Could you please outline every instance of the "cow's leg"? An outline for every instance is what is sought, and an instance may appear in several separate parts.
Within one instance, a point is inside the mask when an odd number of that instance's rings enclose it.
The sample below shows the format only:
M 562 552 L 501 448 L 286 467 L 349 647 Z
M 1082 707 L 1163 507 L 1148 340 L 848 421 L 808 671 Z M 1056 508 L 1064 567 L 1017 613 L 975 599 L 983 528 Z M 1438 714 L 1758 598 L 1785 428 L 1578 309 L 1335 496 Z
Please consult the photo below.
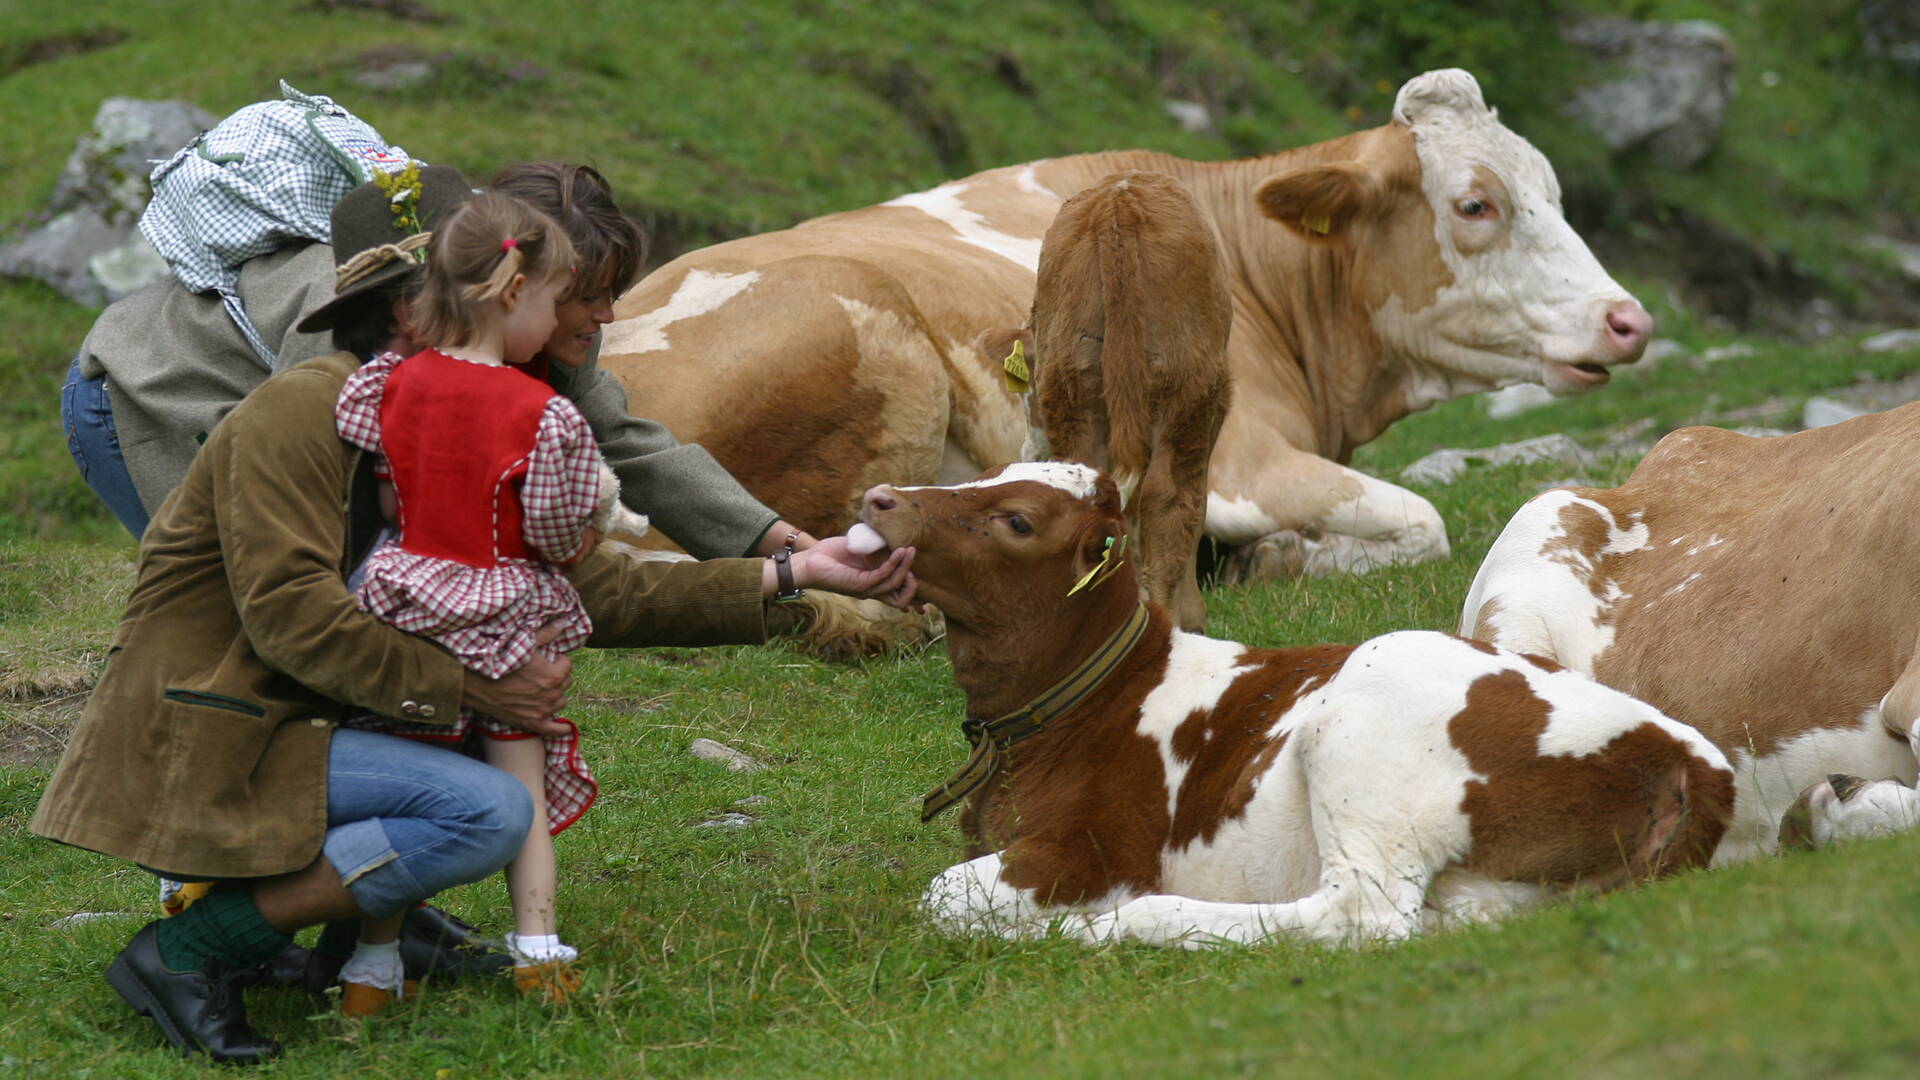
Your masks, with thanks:
M 1370 940 L 1403 940 L 1421 929 L 1424 898 L 1433 871 L 1415 861 L 1399 865 L 1328 867 L 1315 894 L 1288 903 L 1241 903 L 1206 901 L 1174 895 L 1151 895 L 1123 904 L 1110 913 L 1083 917 L 1077 934 L 1091 944 L 1120 939 L 1197 949 L 1227 944 L 1256 944 L 1279 937 L 1295 937 L 1326 944 L 1353 944 Z
M 1032 890 L 1020 888 L 1002 880 L 1002 856 L 995 852 L 949 868 L 934 878 L 922 899 L 922 907 L 939 930 L 956 935 L 1018 937 L 1038 933 L 1047 927 L 1047 919 Z
M 1204 631 L 1205 605 L 1198 585 L 1196 561 L 1198 543 L 1205 516 L 1207 464 L 1210 447 L 1201 443 L 1207 417 L 1183 415 L 1166 417 L 1156 434 L 1152 454 L 1136 501 L 1143 560 L 1142 581 L 1151 599 L 1172 611 L 1181 629 L 1193 632 Z M 1166 439 L 1167 432 L 1182 432 L 1193 445 L 1175 445 Z
M 1450 553 L 1444 521 L 1428 501 L 1414 493 L 1320 457 L 1283 446 L 1272 450 L 1256 472 L 1215 457 L 1206 514 L 1206 533 L 1221 542 L 1242 549 L 1229 556 L 1221 576 L 1231 583 L 1292 572 L 1311 576 L 1361 572 L 1388 564 L 1443 559 Z
M 1907 830 L 1920 824 L 1920 792 L 1895 778 L 1868 781 L 1858 777 L 1836 774 L 1807 788 L 1783 816 L 1778 830 L 1782 847 L 1811 848 L 1838 841 Z M 1914 754 L 1920 757 L 1920 655 L 1916 656 L 1878 705 L 1881 721 L 1890 733 L 1906 738 Z

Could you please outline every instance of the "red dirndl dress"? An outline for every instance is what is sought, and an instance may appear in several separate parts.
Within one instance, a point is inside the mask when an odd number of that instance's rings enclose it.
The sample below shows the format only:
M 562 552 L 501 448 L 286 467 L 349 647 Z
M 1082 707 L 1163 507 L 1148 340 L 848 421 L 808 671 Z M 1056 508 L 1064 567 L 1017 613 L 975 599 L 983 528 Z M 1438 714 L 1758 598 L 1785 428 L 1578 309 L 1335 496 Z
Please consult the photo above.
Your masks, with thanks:
M 555 658 L 582 645 L 591 633 L 591 622 L 577 592 L 556 566 L 577 556 L 596 506 L 601 458 L 588 424 L 571 402 L 519 369 L 460 360 L 430 349 L 406 358 L 385 352 L 349 377 L 336 404 L 336 427 L 343 439 L 380 456 L 398 499 L 397 536 L 368 557 L 356 596 L 361 608 L 399 629 L 431 638 L 448 648 L 471 670 L 496 679 L 520 667 L 532 655 L 536 630 L 553 621 L 564 627 L 547 649 Z M 577 726 L 565 720 L 565 735 L 545 737 L 549 830 L 556 834 L 578 819 L 595 800 L 598 787 L 581 758 Z M 426 741 L 458 743 L 470 729 L 500 741 L 537 737 L 464 710 L 454 722 L 440 726 L 369 715 L 349 721 L 350 726 Z

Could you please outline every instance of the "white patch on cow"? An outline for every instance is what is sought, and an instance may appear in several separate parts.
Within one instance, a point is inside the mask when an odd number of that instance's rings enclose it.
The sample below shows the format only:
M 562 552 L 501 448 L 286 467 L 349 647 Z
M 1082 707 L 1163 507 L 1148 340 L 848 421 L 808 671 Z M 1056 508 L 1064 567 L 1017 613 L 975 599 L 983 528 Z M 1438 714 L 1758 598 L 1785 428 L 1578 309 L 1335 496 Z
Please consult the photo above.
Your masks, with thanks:
M 1669 718 L 1650 705 L 1574 671 L 1548 672 L 1514 657 L 1515 662 L 1527 676 L 1530 688 L 1551 705 L 1547 725 L 1537 739 L 1537 753 L 1543 756 L 1585 757 L 1600 751 L 1621 732 L 1650 723 L 1685 745 L 1694 756 L 1716 767 L 1731 770 L 1727 757 L 1696 729 Z
M 1548 162 L 1532 145 L 1500 123 L 1469 74 L 1452 70 L 1431 72 L 1407 82 L 1396 101 L 1394 116 L 1413 131 L 1424 191 L 1435 216 L 1434 240 L 1453 281 L 1438 291 L 1433 303 L 1414 311 L 1392 306 L 1375 313 L 1374 326 L 1393 355 L 1419 357 L 1450 375 L 1429 374 L 1440 386 L 1537 382 L 1560 394 L 1582 388 L 1560 383 L 1548 363 L 1606 362 L 1614 358 L 1603 336 L 1607 307 L 1633 299 L 1610 277 L 1563 216 L 1559 185 Z M 1495 225 L 1457 221 L 1453 204 L 1474 186 L 1476 166 L 1492 172 L 1506 185 L 1509 203 L 1498 208 L 1507 229 L 1502 239 L 1471 253 L 1461 250 L 1461 232 Z
M 1707 541 L 1688 549 L 1685 554 L 1691 556 L 1720 545 L 1726 542 L 1725 538 L 1712 534 Z
M 1235 679 L 1255 667 L 1237 663 L 1247 650 L 1241 643 L 1218 640 L 1176 630 L 1172 636 L 1164 677 L 1142 702 L 1137 731 L 1155 740 L 1166 772 L 1168 814 L 1174 813 L 1177 794 L 1189 764 L 1176 758 L 1172 748 L 1173 735 L 1195 710 L 1212 710 Z
M 1090 467 L 1076 463 L 1050 462 L 1017 462 L 1007 465 L 995 476 L 944 486 L 939 490 L 952 490 L 993 487 L 1018 482 L 1038 482 L 1057 489 L 1077 499 L 1090 499 L 1096 492 L 1099 473 Z M 900 491 L 931 490 L 930 486 L 896 488 Z
M 1910 786 L 1917 779 L 1914 753 L 1904 744 L 1887 736 L 1878 706 L 1863 710 L 1853 727 L 1817 729 L 1776 745 L 1770 753 L 1757 757 L 1742 748 L 1730 753 L 1736 778 L 1735 817 L 1714 857 L 1713 865 L 1725 865 L 1777 849 L 1779 821 L 1804 790 L 1835 772 L 1875 779 L 1890 777 Z
M 665 330 L 674 323 L 704 315 L 716 310 L 751 287 L 762 275 L 756 270 L 736 274 L 711 272 L 695 269 L 687 274 L 666 304 L 638 316 L 609 324 L 603 331 L 601 351 L 604 355 L 634 354 L 666 350 L 671 347 Z
M 1053 200 L 1062 201 L 1059 195 L 1038 182 L 1036 175 L 1037 167 L 1048 163 L 1049 158 L 1027 164 L 1016 176 L 1016 184 L 1019 190 L 1026 193 L 1039 195 Z
M 1623 526 L 1605 506 L 1565 489 L 1553 489 L 1530 500 L 1511 519 L 1480 566 L 1463 606 L 1460 633 L 1480 637 L 1511 651 L 1548 656 L 1566 666 L 1591 675 L 1595 661 L 1613 643 L 1612 609 L 1629 597 L 1609 578 L 1596 595 L 1591 583 L 1604 557 L 1628 554 L 1651 548 L 1651 530 L 1637 518 Z M 1581 550 L 1570 538 L 1560 519 L 1563 508 L 1576 505 L 1598 517 L 1608 529 L 1606 542 L 1593 552 Z M 1494 603 L 1483 628 L 1481 610 Z
M 962 241 L 1001 256 L 1032 272 L 1037 272 L 1041 239 L 1015 236 L 993 228 L 982 215 L 965 207 L 959 198 L 970 186 L 963 182 L 950 182 L 929 190 L 900 196 L 881 205 L 916 209 L 948 225 Z
M 1446 559 L 1450 553 L 1444 520 L 1430 501 L 1410 491 L 1353 469 L 1344 470 L 1361 485 L 1360 494 L 1335 506 L 1303 530 L 1305 558 L 1302 571 L 1309 576 L 1360 573 L 1392 564 Z
M 1277 530 L 1278 521 L 1263 510 L 1255 500 L 1243 497 L 1228 498 L 1210 490 L 1207 497 L 1205 516 L 1205 534 L 1227 544 L 1246 544 Z

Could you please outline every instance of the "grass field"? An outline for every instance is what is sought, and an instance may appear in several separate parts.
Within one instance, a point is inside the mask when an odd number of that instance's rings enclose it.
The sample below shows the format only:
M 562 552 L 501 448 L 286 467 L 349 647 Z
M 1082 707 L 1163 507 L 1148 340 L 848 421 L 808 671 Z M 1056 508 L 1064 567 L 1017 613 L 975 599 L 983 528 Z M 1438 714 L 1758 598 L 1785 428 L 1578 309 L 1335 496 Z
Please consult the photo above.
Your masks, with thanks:
M 941 939 L 915 913 L 920 889 L 958 854 L 952 821 L 918 824 L 918 796 L 961 758 L 960 703 L 939 650 L 856 664 L 825 664 L 777 646 L 583 654 L 574 703 L 604 795 L 560 843 L 563 929 L 585 951 L 588 988 L 578 1005 L 549 1013 L 521 1003 L 504 980 L 446 984 L 376 1024 L 319 1016 L 294 994 L 251 994 L 255 1024 L 289 1044 L 274 1077 L 955 1076 L 1273 1075 L 1359 1077 L 1915 1076 L 1920 1052 L 1903 993 L 1920 964 L 1920 836 L 1700 873 L 1398 948 L 1339 952 L 1289 945 L 1205 953 Z M 0 6 L 0 221 L 31 214 L 105 93 L 188 97 L 219 113 L 268 93 L 275 78 L 342 97 L 412 152 L 481 175 L 513 159 L 590 154 L 671 243 L 691 244 L 885 198 L 974 168 L 1075 150 L 1137 145 L 1205 158 L 1257 152 L 1380 122 L 1393 82 L 1424 66 L 1474 65 L 1505 114 L 1588 185 L 1651 185 L 1823 273 L 1867 218 L 1920 201 L 1920 143 L 1870 120 L 1916 97 L 1841 48 L 1853 5 L 1643 0 L 1640 16 L 1717 18 L 1734 29 L 1744 64 L 1783 75 L 1763 92 L 1750 81 L 1715 159 L 1686 177 L 1597 162 L 1526 107 L 1525 63 L 1497 66 L 1514 32 L 1553 7 L 1499 2 L 1500 19 L 1447 18 L 1446 4 L 1404 4 L 1375 25 L 1361 3 L 858 4 L 835 0 L 647 4 L 444 3 L 457 22 L 421 23 L 284 1 Z M 54 411 L 67 360 L 95 316 L 34 284 L 0 284 L 0 729 L 0 1077 L 186 1077 L 210 1071 L 175 1057 L 100 979 L 107 960 L 152 908 L 150 879 L 114 861 L 33 839 L 24 829 L 131 584 L 133 547 L 73 474 Z M 1649 437 L 1686 422 L 1779 423 L 1816 391 L 1920 371 L 1920 354 L 1866 354 L 1847 333 L 1816 344 L 1759 342 L 1751 357 L 1626 371 L 1606 391 L 1495 422 L 1471 399 L 1409 418 L 1356 461 L 1385 478 L 1433 448 L 1484 446 L 1559 430 L 1592 447 L 1636 424 Z M 1262 645 L 1353 640 L 1400 628 L 1450 629 L 1477 562 L 1514 509 L 1565 467 L 1482 468 L 1427 494 L 1449 522 L 1452 559 L 1357 577 L 1212 590 L 1213 633 Z M 377 48 L 445 58 L 433 83 L 407 91 L 356 91 L 339 76 Z M 1626 282 L 1694 353 L 1738 336 L 1652 276 Z M 488 881 L 445 897 L 447 906 L 494 932 L 507 928 L 502 889 Z M 777 767 L 742 777 L 685 755 L 700 735 L 732 743 Z M 1181 133 L 1159 106 L 1167 95 L 1207 99 L 1224 119 L 1216 134 Z M 52 36 L 114 44 L 21 66 L 16 43 Z M 748 828 L 695 828 L 734 809 L 756 816 Z M 1617 483 L 1633 462 L 1615 458 L 1585 476 Z M 1409 30 L 1423 17 L 1439 27 L 1416 48 Z M 107 917 L 55 927 L 77 911 Z

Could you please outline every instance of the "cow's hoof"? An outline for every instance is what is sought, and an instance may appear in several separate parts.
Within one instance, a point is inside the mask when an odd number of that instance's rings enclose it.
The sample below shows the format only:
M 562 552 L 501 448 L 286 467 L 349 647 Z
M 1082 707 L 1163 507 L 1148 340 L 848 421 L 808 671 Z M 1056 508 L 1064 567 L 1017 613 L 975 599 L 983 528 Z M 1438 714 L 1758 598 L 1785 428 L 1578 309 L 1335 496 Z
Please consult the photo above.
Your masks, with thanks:
M 1263 536 L 1251 543 L 1232 549 L 1221 562 L 1218 573 L 1218 584 L 1236 585 L 1268 580 L 1279 580 L 1300 577 L 1304 571 L 1307 557 L 1306 541 L 1300 532 L 1285 530 Z
M 1808 851 L 1820 846 L 1816 836 L 1814 821 L 1816 800 L 1823 806 L 1834 802 L 1835 796 L 1829 781 L 1821 781 L 1803 790 L 1781 819 L 1778 830 L 1778 842 L 1782 850 Z

